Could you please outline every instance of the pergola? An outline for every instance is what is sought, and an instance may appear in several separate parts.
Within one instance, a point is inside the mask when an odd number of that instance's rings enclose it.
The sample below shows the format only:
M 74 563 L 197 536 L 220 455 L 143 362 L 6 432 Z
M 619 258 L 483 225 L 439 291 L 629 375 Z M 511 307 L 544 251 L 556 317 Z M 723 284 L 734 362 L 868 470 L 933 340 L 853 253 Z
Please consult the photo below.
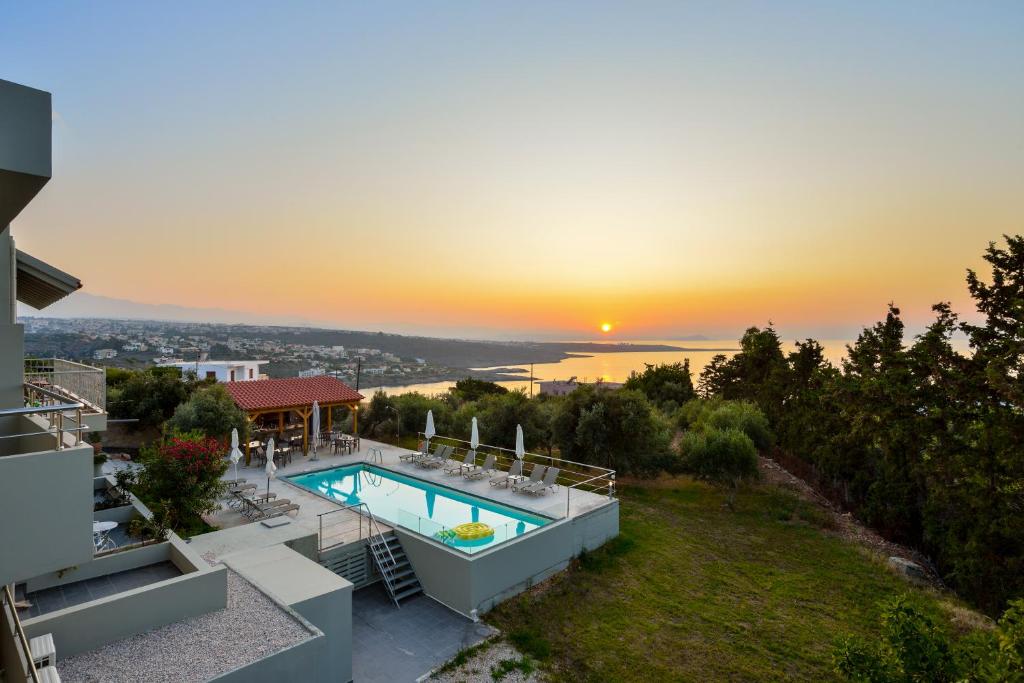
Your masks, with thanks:
M 327 409 L 326 430 L 332 430 L 332 407 L 345 406 L 353 409 L 353 432 L 358 435 L 358 405 L 363 398 L 361 394 L 336 378 L 325 375 L 305 378 L 290 378 L 229 382 L 224 385 L 236 404 L 245 412 L 250 423 L 254 423 L 260 416 L 277 415 L 277 430 L 279 435 L 284 431 L 286 414 L 293 411 L 301 418 L 303 426 L 303 452 L 308 450 L 310 418 L 313 410 L 313 403 L 318 402 L 320 409 Z M 246 463 L 250 462 L 249 440 L 245 447 Z

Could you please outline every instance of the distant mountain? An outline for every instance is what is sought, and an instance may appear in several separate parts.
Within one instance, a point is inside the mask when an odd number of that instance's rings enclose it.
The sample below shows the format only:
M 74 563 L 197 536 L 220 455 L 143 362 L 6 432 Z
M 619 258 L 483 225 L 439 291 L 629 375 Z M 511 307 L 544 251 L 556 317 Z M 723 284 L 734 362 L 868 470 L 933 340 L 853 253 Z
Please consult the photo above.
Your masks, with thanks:
M 174 322 L 201 322 L 235 324 L 258 324 L 307 326 L 316 324 L 327 325 L 325 321 L 315 321 L 298 317 L 280 316 L 216 308 L 187 307 L 169 304 L 150 304 L 92 294 L 80 291 L 41 311 L 19 304 L 18 314 L 39 317 L 74 318 L 104 318 L 134 320 L 148 320 Z

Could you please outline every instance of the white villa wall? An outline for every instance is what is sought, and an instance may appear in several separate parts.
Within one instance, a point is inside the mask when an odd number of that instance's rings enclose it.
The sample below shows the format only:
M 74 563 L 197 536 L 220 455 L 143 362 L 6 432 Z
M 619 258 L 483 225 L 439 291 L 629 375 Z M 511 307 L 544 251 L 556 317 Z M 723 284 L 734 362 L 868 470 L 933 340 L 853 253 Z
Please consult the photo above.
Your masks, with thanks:
M 92 446 L 83 445 L 62 450 L 43 450 L 0 457 L 0 499 L 11 517 L 0 529 L 0 583 L 11 583 L 49 572 L 91 561 L 94 553 L 92 534 L 92 487 L 87 483 L 93 478 Z M 52 449 L 53 437 L 43 437 Z M 24 420 L 35 428 L 39 428 L 33 421 Z
M 480 614 L 562 570 L 583 550 L 593 550 L 619 534 L 619 502 L 613 499 L 609 503 L 584 514 L 554 522 L 519 538 L 474 555 L 468 555 L 399 527 L 394 528 L 426 593 L 455 610 L 469 617 L 474 610 Z

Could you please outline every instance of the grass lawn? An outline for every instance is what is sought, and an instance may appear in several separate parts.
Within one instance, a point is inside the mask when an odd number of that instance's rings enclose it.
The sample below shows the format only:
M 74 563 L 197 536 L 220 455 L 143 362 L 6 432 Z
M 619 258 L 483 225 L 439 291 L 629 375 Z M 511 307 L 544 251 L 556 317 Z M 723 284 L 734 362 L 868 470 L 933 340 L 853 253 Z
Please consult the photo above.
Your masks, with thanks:
M 877 633 L 880 599 L 899 593 L 912 593 L 928 611 L 941 612 L 940 602 L 953 603 L 930 590 L 911 587 L 863 549 L 826 531 L 833 519 L 815 506 L 771 485 L 760 485 L 740 495 L 734 512 L 723 507 L 724 496 L 707 486 L 683 478 L 620 488 L 621 536 L 594 552 L 583 556 L 572 569 L 491 611 L 485 619 L 505 631 L 520 650 L 537 657 L 554 680 L 618 681 L 623 680 L 831 680 L 831 654 L 836 639 L 848 633 Z

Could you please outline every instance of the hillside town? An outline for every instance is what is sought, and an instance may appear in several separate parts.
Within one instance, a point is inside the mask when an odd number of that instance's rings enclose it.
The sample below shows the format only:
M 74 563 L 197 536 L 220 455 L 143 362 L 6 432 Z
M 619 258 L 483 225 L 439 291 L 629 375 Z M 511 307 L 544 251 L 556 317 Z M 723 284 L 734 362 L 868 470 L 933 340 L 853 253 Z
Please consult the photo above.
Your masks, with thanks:
M 336 344 L 313 344 L 287 340 L 288 336 L 306 332 L 306 328 L 239 326 L 193 323 L 99 319 L 69 319 L 24 317 L 27 353 L 39 357 L 61 357 L 108 367 L 138 368 L 153 365 L 177 365 L 187 371 L 192 365 L 196 374 L 206 376 L 215 371 L 210 365 L 242 360 L 259 362 L 259 371 L 247 378 L 309 377 L 329 374 L 344 380 L 354 381 L 358 372 L 379 382 L 387 381 L 399 385 L 432 380 L 452 373 L 453 369 L 429 363 L 423 357 L 404 357 L 376 348 L 352 347 Z

